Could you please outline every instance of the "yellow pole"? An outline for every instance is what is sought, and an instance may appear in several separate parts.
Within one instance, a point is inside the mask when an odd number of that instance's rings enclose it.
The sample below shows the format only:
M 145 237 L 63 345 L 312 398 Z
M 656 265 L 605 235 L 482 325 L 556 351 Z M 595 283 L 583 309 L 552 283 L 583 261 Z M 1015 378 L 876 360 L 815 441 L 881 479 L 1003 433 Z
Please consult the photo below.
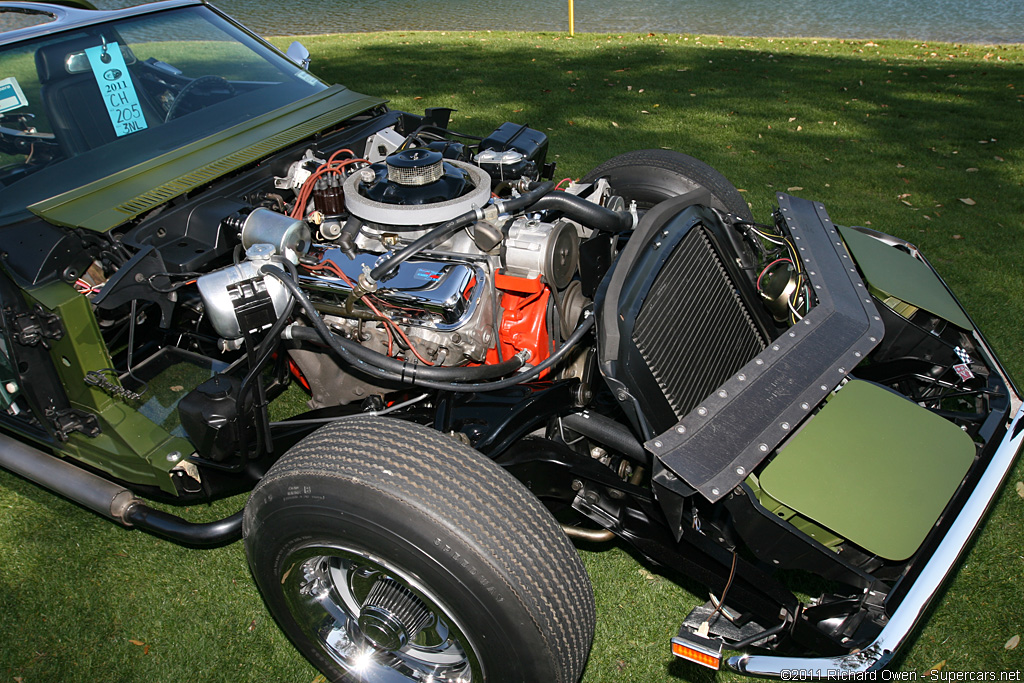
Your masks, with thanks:
M 568 8 L 569 26 L 569 30 L 570 36 L 574 36 L 574 0 L 568 0 Z

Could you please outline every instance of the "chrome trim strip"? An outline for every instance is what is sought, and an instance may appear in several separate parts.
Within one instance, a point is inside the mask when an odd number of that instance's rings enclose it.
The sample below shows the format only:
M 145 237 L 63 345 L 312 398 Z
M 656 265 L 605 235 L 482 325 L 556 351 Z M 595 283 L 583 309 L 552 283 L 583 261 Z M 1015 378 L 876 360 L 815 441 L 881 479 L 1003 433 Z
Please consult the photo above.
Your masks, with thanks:
M 731 657 L 726 661 L 729 667 L 740 672 L 760 676 L 782 677 L 784 671 L 808 672 L 812 677 L 818 678 L 876 671 L 884 668 L 907 638 L 924 613 L 933 597 L 952 570 L 1000 490 L 1024 443 L 1024 428 L 1013 437 L 1018 422 L 1024 417 L 1024 407 L 1020 407 L 988 467 L 958 516 L 897 609 L 873 643 L 855 653 L 834 657 L 805 658 L 747 654 Z

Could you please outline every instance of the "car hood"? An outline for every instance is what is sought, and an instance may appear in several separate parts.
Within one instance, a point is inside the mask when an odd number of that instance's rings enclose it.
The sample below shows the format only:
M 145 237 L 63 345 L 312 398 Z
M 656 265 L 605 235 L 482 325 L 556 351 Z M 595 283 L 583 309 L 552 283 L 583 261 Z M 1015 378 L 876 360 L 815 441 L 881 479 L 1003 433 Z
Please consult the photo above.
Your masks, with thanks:
M 54 224 L 105 232 L 165 202 L 235 170 L 253 163 L 268 155 L 349 118 L 383 104 L 385 100 L 356 93 L 343 86 L 335 85 L 315 95 L 188 144 L 113 174 L 28 206 L 31 212 Z

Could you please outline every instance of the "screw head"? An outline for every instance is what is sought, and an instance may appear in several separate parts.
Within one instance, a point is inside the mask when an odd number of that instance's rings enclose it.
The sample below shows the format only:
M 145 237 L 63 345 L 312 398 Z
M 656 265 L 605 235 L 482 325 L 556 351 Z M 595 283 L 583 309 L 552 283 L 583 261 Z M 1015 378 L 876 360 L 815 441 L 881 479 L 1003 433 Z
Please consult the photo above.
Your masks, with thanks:
M 181 451 L 170 451 L 166 456 L 167 462 L 177 462 L 181 460 L 182 456 Z

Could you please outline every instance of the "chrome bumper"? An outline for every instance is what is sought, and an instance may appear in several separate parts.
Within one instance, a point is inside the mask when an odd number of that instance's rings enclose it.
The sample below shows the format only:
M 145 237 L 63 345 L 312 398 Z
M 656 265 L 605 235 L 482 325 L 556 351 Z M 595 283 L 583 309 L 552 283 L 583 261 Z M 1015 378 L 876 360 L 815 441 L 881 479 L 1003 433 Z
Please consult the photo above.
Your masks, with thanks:
M 951 527 L 892 616 L 874 641 L 858 652 L 840 656 L 804 658 L 749 654 L 730 657 L 727 661 L 729 667 L 746 674 L 784 678 L 834 678 L 838 676 L 876 671 L 884 668 L 911 633 L 941 585 L 950 574 L 991 504 L 999 492 L 1024 443 L 1024 427 L 1018 431 L 1018 424 L 1024 417 L 1024 407 L 1018 407 L 1015 417 L 984 474 Z

